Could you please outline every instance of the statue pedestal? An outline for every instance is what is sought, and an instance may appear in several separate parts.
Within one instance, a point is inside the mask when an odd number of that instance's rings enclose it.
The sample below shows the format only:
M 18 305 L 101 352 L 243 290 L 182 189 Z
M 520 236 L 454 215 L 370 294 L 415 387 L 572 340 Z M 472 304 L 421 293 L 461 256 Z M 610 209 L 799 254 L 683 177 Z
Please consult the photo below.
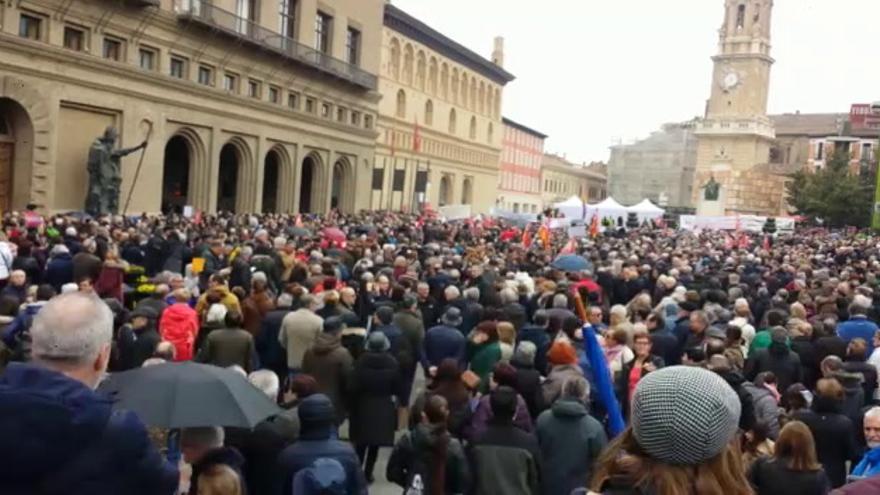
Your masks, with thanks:
M 696 208 L 696 214 L 699 216 L 725 216 L 725 210 L 723 201 L 719 198 L 719 200 L 709 200 L 701 199 Z

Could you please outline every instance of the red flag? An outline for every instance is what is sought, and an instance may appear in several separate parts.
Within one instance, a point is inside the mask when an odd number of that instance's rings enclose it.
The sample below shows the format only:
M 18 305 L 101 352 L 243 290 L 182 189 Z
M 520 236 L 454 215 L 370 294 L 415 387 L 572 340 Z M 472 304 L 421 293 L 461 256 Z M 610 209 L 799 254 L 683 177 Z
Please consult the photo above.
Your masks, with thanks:
M 730 250 L 734 248 L 734 241 L 733 237 L 726 233 L 725 234 L 725 249 Z
M 770 239 L 768 235 L 765 235 L 764 238 L 762 245 L 762 249 L 766 251 L 769 251 L 771 246 L 770 243 Z
M 740 249 L 746 249 L 750 246 L 750 241 L 748 237 L 745 233 L 741 233 L 739 238 L 738 247 Z
M 420 131 L 420 127 L 417 121 L 414 122 L 413 143 L 413 151 L 418 154 L 421 150 L 422 140 Z
M 531 246 L 532 240 L 530 232 L 527 226 L 523 231 L 522 239 L 522 243 L 524 247 L 528 248 Z
M 599 234 L 599 222 L 598 215 L 594 214 L 591 221 L 589 234 L 591 238 L 596 238 Z

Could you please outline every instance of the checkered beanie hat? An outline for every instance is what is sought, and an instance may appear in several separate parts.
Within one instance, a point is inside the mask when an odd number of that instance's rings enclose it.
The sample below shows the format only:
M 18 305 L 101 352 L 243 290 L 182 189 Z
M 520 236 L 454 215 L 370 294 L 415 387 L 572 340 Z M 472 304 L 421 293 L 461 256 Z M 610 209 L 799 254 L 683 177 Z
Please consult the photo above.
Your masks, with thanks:
M 632 414 L 632 427 L 636 441 L 652 458 L 669 464 L 682 465 L 699 464 L 714 457 L 722 451 L 737 431 L 741 408 L 739 398 L 731 387 L 717 374 L 700 368 L 680 366 L 673 366 L 650 373 L 638 383 L 633 399 Z

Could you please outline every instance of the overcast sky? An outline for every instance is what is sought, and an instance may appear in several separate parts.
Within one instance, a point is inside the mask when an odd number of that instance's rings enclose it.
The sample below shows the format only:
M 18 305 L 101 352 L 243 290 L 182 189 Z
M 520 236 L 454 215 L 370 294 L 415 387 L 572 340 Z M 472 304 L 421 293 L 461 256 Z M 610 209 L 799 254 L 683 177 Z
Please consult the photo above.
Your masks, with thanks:
M 576 161 L 607 160 L 611 144 L 644 137 L 664 122 L 681 121 L 702 114 L 711 83 L 711 56 L 715 53 L 724 11 L 722 0 L 545 0 L 538 2 L 523 0 L 393 0 L 394 4 L 488 59 L 495 34 L 505 36 L 505 67 L 518 78 L 504 90 L 503 115 L 549 135 L 545 149 Z M 776 60 L 771 76 L 769 112 L 848 112 L 850 103 L 880 101 L 880 0 L 775 0 L 772 35 L 772 55 Z

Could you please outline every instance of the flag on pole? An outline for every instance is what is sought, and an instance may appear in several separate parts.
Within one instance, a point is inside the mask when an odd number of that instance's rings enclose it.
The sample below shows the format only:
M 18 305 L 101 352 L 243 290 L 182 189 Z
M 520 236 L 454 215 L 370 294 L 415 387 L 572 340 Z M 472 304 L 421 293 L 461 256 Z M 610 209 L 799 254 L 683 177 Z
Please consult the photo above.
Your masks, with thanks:
M 599 233 L 599 222 L 598 215 L 594 214 L 591 221 L 589 232 L 590 238 L 594 238 L 598 237 Z
M 621 413 L 620 406 L 615 396 L 611 375 L 603 350 L 598 341 L 595 328 L 588 324 L 583 327 L 584 353 L 579 359 L 579 363 L 586 377 L 592 375 L 594 388 L 593 397 L 603 406 L 607 415 L 609 429 L 612 436 L 620 434 L 625 428 L 625 423 Z
M 521 241 L 524 247 L 528 248 L 531 246 L 532 242 L 531 234 L 528 228 L 528 226 L 526 226 L 523 231 L 522 237 Z
M 542 225 L 538 231 L 538 235 L 541 240 L 543 249 L 548 249 L 550 246 L 550 230 L 546 225 Z

